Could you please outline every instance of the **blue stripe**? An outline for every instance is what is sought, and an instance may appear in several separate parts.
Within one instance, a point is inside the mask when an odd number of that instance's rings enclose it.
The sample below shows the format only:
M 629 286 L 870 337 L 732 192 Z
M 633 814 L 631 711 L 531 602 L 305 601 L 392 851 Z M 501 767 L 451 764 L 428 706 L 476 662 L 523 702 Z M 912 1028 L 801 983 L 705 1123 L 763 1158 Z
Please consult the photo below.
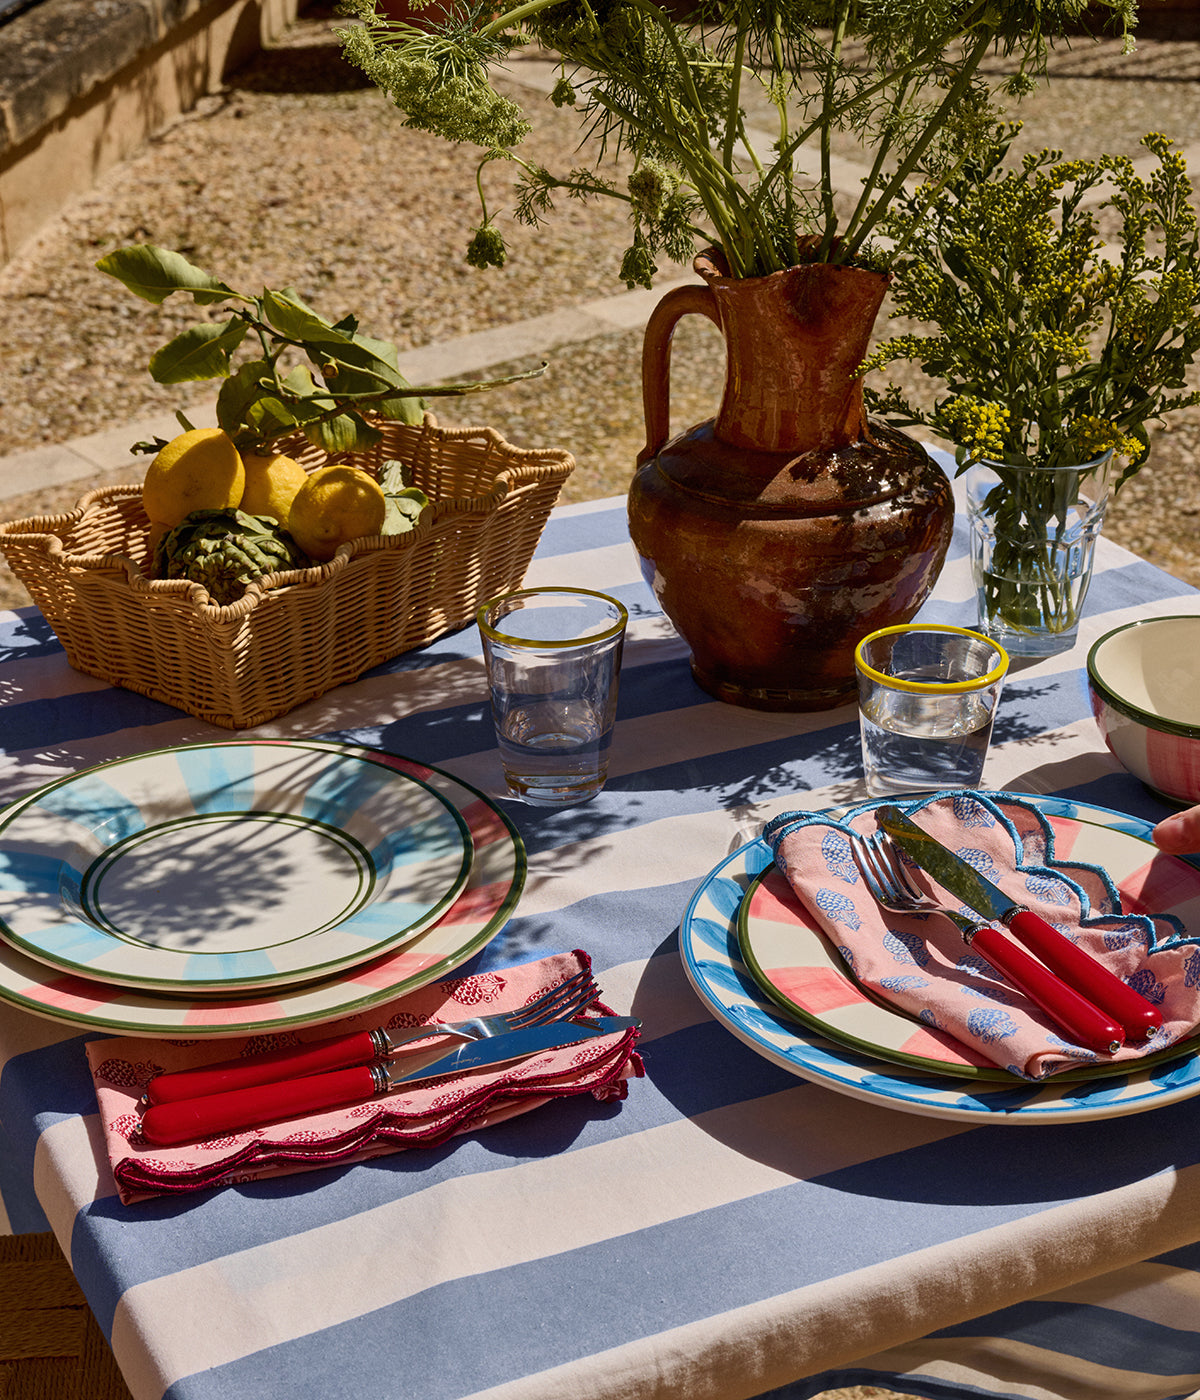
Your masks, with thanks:
M 45 743 L 47 734 L 52 734 L 57 744 L 112 734 L 122 730 L 179 721 L 182 711 L 123 689 L 107 687 L 69 696 L 40 698 L 23 704 L 6 705 L 4 719 L 4 745 L 7 752 L 36 749 Z
M 627 542 L 627 509 L 623 497 L 610 508 L 564 516 L 556 514 L 550 518 L 540 539 L 537 554 L 538 558 L 554 557 Z
M 37 608 L 30 607 L 11 613 L 5 613 L 0 621 L 0 664 L 50 656 L 62 650 L 50 626 Z
M 145 819 L 140 809 L 99 774 L 84 774 L 49 789 L 28 812 L 47 812 L 64 822 L 76 823 L 95 835 L 100 844 L 109 847 L 145 829 Z
M 1023 1344 L 1102 1366 L 1140 1371 L 1148 1375 L 1171 1377 L 1200 1372 L 1200 1317 L 1195 1330 L 1186 1332 L 1159 1323 L 1108 1308 L 1048 1300 L 1034 1300 L 990 1313 L 982 1318 L 931 1333 L 930 1337 L 972 1337 L 1003 1336 Z

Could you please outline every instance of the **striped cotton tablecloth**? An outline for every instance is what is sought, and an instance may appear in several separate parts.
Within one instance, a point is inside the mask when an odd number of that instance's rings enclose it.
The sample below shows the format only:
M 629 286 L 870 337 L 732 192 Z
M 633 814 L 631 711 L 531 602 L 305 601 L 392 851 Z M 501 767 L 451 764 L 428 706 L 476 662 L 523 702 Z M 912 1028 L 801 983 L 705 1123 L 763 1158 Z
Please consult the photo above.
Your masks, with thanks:
M 102 1153 L 82 1035 L 0 1005 L 0 1121 L 6 1141 L 0 1180 L 12 1230 L 55 1229 L 137 1400 L 332 1400 L 336 1395 L 410 1400 L 651 1400 L 813 1395 L 830 1387 L 874 1381 L 927 1396 L 1171 1397 L 1200 1388 L 1200 1098 L 1113 1120 L 1040 1126 L 972 1126 L 860 1102 L 794 1076 L 755 1053 L 711 1016 L 688 982 L 678 951 L 679 919 L 704 876 L 782 810 L 827 807 L 863 796 L 855 709 L 794 716 L 743 711 L 714 702 L 691 682 L 685 648 L 657 613 L 627 541 L 622 501 L 562 509 L 550 521 L 527 582 L 585 585 L 616 593 L 632 612 L 609 787 L 593 804 L 559 814 L 505 803 L 528 845 L 531 873 L 515 919 L 467 970 L 499 969 L 555 950 L 588 949 L 609 1003 L 643 1017 L 645 1073 L 620 1105 L 570 1098 L 475 1135 L 359 1165 L 122 1207 Z M 1166 810 L 1108 757 L 1091 719 L 1082 667 L 1088 644 L 1112 625 L 1152 612 L 1200 612 L 1200 594 L 1105 541 L 1076 650 L 1011 673 L 985 776 L 986 786 L 1069 796 L 1155 820 Z M 230 734 L 73 672 L 39 613 L 0 614 L 0 800 L 105 759 Z M 476 635 L 471 627 L 312 702 L 255 734 L 349 740 L 435 763 L 496 796 L 501 790 Z M 975 618 L 962 526 L 925 617 L 970 625 Z

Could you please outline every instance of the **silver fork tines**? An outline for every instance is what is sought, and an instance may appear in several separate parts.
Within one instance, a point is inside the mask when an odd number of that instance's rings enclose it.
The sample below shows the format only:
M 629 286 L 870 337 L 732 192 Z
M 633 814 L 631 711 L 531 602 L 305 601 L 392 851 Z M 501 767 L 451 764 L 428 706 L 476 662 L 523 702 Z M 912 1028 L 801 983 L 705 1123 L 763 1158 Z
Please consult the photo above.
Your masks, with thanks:
M 449 1023 L 434 1022 L 410 1028 L 399 1034 L 381 1028 L 373 1032 L 378 1054 L 386 1054 L 407 1042 L 435 1035 L 450 1035 L 472 1040 L 503 1034 L 521 1028 L 566 1019 L 584 1007 L 600 993 L 588 969 L 581 969 L 572 977 L 543 993 L 533 1001 L 511 1011 Z
M 943 906 L 934 898 L 916 885 L 896 850 L 881 833 L 867 836 L 851 831 L 849 835 L 852 851 L 868 890 L 877 903 L 896 912 L 940 913 L 958 923 L 968 941 L 977 921 L 964 918 L 955 911 Z

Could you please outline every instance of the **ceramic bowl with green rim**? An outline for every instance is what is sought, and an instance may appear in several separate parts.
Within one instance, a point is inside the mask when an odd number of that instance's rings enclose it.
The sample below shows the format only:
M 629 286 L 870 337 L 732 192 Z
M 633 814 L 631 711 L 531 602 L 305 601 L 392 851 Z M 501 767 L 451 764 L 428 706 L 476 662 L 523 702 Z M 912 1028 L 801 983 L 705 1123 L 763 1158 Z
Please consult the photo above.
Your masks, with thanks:
M 1200 615 L 1177 615 L 1141 619 L 1109 631 L 1091 647 L 1086 664 L 1092 709 L 1106 745 L 1122 766 L 1164 799 L 1181 804 L 1200 803 Z

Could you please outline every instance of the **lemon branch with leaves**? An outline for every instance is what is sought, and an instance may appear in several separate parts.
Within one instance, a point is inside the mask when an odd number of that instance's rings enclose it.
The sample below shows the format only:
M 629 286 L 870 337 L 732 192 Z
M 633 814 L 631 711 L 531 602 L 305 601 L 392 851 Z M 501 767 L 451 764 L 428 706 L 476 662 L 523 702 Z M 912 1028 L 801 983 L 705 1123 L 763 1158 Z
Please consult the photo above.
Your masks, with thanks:
M 396 345 L 364 334 L 353 315 L 331 323 L 305 304 L 293 289 L 265 290 L 258 297 L 236 290 L 175 252 L 147 244 L 117 249 L 97 262 L 99 270 L 114 277 L 143 299 L 158 305 L 175 292 L 190 295 L 198 307 L 234 302 L 226 321 L 205 320 L 183 331 L 154 353 L 149 363 L 150 374 L 160 384 L 223 378 L 215 407 L 218 425 L 240 449 L 261 452 L 273 440 L 300 432 L 329 454 L 369 450 L 381 436 L 366 414 L 409 424 L 421 423 L 425 398 L 467 395 L 540 375 L 547 366 L 496 379 L 449 385 L 411 386 L 399 371 Z M 259 350 L 235 365 L 234 357 L 252 334 Z M 285 368 L 284 359 L 297 351 L 306 359 Z M 139 451 L 158 452 L 161 440 L 138 445 Z M 192 426 L 179 414 L 184 428 Z

